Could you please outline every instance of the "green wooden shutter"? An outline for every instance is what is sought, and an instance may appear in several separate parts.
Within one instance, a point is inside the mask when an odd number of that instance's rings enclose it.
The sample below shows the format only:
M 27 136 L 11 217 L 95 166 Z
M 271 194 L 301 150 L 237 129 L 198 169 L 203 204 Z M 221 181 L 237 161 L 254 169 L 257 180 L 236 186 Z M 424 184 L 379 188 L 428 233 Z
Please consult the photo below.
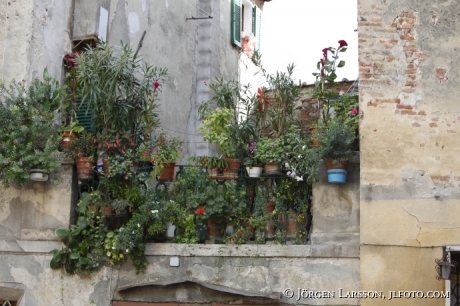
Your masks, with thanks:
M 262 16 L 262 12 L 259 7 L 255 5 L 253 8 L 253 15 L 252 19 L 253 23 L 252 27 L 254 36 L 255 36 L 257 44 L 256 49 L 259 53 L 260 52 L 261 38 L 261 34 Z
M 77 98 L 75 102 L 76 102 L 77 109 L 75 110 L 76 118 L 80 125 L 84 127 L 86 129 L 92 132 L 96 132 L 96 127 L 92 119 L 93 111 L 92 107 L 91 106 L 88 110 L 86 104 L 82 106 L 82 102 L 81 98 Z
M 241 34 L 242 28 L 241 30 L 242 22 L 242 16 L 241 12 L 242 8 L 241 0 L 232 0 L 231 3 L 231 40 L 232 44 L 237 45 L 235 46 L 241 47 Z

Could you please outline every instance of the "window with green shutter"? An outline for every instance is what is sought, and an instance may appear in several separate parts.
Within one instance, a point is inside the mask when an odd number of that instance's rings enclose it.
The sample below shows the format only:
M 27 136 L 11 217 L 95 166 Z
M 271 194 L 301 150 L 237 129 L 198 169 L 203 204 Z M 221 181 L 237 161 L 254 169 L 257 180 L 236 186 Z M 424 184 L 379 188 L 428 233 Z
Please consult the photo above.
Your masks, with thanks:
M 241 0 L 231 0 L 231 42 L 235 45 L 239 47 L 241 47 L 242 17 L 242 7 Z
M 232 33 L 231 38 L 233 44 L 239 47 L 242 47 L 242 42 L 244 37 L 242 37 L 242 33 L 244 33 L 244 36 L 249 36 L 253 35 L 255 37 L 256 45 L 256 50 L 260 52 L 261 38 L 262 14 L 262 10 L 258 6 L 254 5 L 251 1 L 247 0 L 232 0 L 231 3 L 232 25 L 231 29 Z
M 261 34 L 262 16 L 262 12 L 258 6 L 254 6 L 253 9 L 252 16 L 253 16 L 252 20 L 253 22 L 252 27 L 252 31 L 256 39 L 257 45 L 256 44 L 256 49 L 259 53 L 260 52 L 261 38 Z

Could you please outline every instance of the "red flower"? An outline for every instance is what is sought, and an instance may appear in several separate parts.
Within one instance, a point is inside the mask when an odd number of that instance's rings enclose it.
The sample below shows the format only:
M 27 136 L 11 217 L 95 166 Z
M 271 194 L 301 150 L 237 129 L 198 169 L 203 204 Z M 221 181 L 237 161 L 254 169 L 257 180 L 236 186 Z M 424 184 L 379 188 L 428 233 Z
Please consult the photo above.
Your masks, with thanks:
M 160 84 L 157 80 L 156 82 L 155 80 L 154 85 L 155 91 L 160 85 Z
M 150 154 L 146 151 L 145 151 L 141 154 L 145 157 L 149 155 Z
M 329 49 L 328 48 L 324 48 L 322 51 L 324 59 L 325 58 L 327 58 L 327 53 Z
M 269 103 L 267 98 L 265 97 L 261 88 L 258 88 L 257 96 L 260 100 L 259 105 L 259 110 L 260 112 L 264 112 L 265 109 L 264 104 L 268 105 Z
M 196 214 L 201 215 L 203 215 L 205 211 L 204 212 L 204 208 L 200 207 L 196 210 Z
M 353 110 L 351 112 L 352 115 L 354 115 L 358 113 L 358 110 L 355 108 L 353 108 Z
M 345 47 L 348 46 L 347 42 L 344 40 L 339 40 L 338 43 L 340 44 L 339 48 Z

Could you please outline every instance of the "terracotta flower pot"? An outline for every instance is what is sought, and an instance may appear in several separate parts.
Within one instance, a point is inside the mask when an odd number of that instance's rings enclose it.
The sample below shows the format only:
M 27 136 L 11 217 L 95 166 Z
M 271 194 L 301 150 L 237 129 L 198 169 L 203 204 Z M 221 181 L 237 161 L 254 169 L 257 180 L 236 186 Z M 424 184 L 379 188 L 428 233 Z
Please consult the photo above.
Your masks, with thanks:
M 238 177 L 239 168 L 241 163 L 241 159 L 229 158 L 228 157 L 224 159 L 226 160 L 228 165 L 224 170 L 224 176 L 233 177 Z
M 175 162 L 170 162 L 172 163 L 163 163 L 164 172 L 160 175 L 159 180 L 171 180 L 174 176 Z
M 93 171 L 95 164 L 94 160 L 93 158 L 85 157 L 78 157 L 80 158 L 75 158 L 77 169 L 78 178 L 82 180 L 84 180 L 91 179 L 93 175 Z
M 218 224 L 213 220 L 208 220 L 207 223 L 208 234 L 208 238 L 211 239 L 220 238 L 224 236 L 224 230 L 222 224 Z
M 110 174 L 109 169 L 109 163 L 107 159 L 103 159 L 103 165 L 104 173 L 105 175 L 109 175 Z
M 279 214 L 278 217 L 278 221 L 280 225 L 284 227 L 286 231 L 287 237 L 293 237 L 295 236 L 298 229 L 297 219 L 297 215 L 296 211 L 287 211 L 286 214 Z
M 79 136 L 77 132 L 73 132 L 70 130 L 64 130 L 62 133 L 62 137 L 61 144 L 63 149 L 67 149 L 70 147 L 71 141 L 79 137 Z
M 267 172 L 279 172 L 280 170 L 280 166 L 277 164 L 273 163 L 269 163 L 264 166 L 264 171 Z
M 105 215 L 109 215 L 113 213 L 113 209 L 110 207 L 101 207 L 101 214 Z

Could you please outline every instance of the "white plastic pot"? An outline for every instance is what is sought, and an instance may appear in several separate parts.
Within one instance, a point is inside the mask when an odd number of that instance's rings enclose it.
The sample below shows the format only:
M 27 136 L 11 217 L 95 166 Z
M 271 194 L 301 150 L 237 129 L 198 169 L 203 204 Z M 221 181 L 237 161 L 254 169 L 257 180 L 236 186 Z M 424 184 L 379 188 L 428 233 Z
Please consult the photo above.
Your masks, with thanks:
M 29 173 L 31 181 L 39 181 L 41 182 L 49 180 L 48 179 L 48 174 L 46 173 L 43 172 L 45 171 L 38 169 L 31 169 Z

